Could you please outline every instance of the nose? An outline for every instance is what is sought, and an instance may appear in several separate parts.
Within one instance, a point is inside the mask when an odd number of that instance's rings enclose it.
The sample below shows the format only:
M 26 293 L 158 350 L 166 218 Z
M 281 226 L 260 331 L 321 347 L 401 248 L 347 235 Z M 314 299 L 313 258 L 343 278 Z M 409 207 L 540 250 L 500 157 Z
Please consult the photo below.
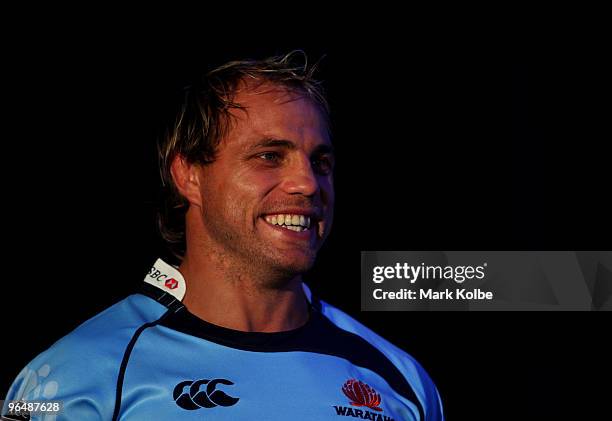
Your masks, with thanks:
M 290 194 L 301 194 L 305 196 L 312 196 L 318 193 L 319 189 L 319 182 L 316 175 L 313 170 L 311 163 L 308 157 L 301 155 L 294 160 L 294 161 L 291 165 L 287 167 L 287 171 L 283 183 L 283 189 Z

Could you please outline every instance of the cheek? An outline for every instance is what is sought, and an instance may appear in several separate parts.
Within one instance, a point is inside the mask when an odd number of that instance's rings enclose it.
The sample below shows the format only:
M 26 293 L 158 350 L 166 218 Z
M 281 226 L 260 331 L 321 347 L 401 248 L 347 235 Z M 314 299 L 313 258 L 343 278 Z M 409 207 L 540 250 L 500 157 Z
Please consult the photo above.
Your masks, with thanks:
M 237 173 L 225 182 L 221 188 L 225 188 L 226 192 L 224 199 L 229 202 L 231 207 L 235 209 L 242 209 L 242 213 L 249 217 L 251 212 L 258 212 L 261 204 L 268 192 L 272 190 L 275 185 L 273 177 L 265 174 Z
M 260 171 L 262 172 L 246 173 L 236 179 L 236 184 L 240 186 L 240 190 L 253 197 L 261 197 L 274 188 L 279 182 L 278 176 L 273 172 Z
M 328 177 L 320 180 L 320 187 L 325 204 L 329 205 L 333 205 L 335 196 L 335 193 L 333 179 L 334 178 Z

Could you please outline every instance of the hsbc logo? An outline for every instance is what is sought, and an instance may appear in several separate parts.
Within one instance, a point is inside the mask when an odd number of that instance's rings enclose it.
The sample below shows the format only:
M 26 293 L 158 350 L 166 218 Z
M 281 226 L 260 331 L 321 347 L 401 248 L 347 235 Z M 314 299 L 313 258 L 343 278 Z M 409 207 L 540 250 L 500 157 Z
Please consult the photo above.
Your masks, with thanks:
M 179 268 L 168 264 L 159 258 L 150 268 L 144 278 L 144 282 L 152 286 L 161 290 L 165 293 L 173 296 L 180 301 L 182 301 L 186 292 L 187 283 L 180 272 Z
M 154 265 L 150 270 L 148 274 L 149 277 L 156 280 L 161 281 L 168 277 L 167 276 L 167 275 L 158 270 Z
M 167 274 L 163 273 L 154 266 L 153 266 L 148 273 L 148 277 L 158 282 L 163 282 L 166 288 L 170 289 L 174 289 L 178 288 L 179 284 L 178 280 L 174 278 L 169 278 Z

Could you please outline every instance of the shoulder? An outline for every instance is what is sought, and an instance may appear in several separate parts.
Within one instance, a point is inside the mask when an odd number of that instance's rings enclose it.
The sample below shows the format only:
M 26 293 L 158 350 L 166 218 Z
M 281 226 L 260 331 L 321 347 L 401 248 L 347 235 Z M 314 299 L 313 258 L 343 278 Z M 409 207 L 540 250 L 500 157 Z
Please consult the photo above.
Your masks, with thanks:
M 335 325 L 341 329 L 352 333 L 360 337 L 377 349 L 393 362 L 395 366 L 405 374 L 415 374 L 422 369 L 416 360 L 410 355 L 370 329 L 343 311 L 328 303 L 321 301 L 321 312 Z
M 124 353 L 133 336 L 142 326 L 155 321 L 165 313 L 166 307 L 143 295 L 134 294 L 113 305 L 82 324 L 36 357 L 19 373 L 8 391 L 6 400 L 58 400 L 63 401 L 65 412 L 71 414 L 72 419 L 86 419 L 98 417 L 110 419 L 113 410 L 117 380 Z
M 321 313 L 336 326 L 341 329 L 347 331 L 360 337 L 381 353 L 399 370 L 406 380 L 412 387 L 418 398 L 427 410 L 427 420 L 438 420 L 443 419 L 441 400 L 435 384 L 426 371 L 411 355 L 399 348 L 358 321 L 341 310 L 323 301 L 320 301 Z

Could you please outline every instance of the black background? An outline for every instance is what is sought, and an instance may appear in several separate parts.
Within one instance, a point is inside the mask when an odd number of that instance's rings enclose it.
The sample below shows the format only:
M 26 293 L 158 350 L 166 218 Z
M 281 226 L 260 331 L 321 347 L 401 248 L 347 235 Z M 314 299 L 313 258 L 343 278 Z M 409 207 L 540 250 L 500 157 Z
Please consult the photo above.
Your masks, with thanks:
M 178 89 L 199 72 L 233 58 L 260 57 L 302 48 L 314 61 L 324 54 L 320 76 L 325 80 L 330 99 L 338 159 L 336 181 L 337 201 L 335 227 L 308 280 L 317 295 L 345 310 L 414 356 L 430 373 L 442 394 L 448 419 L 550 419 L 575 413 L 583 419 L 600 412 L 605 390 L 595 386 L 597 380 L 606 380 L 610 363 L 603 344 L 608 328 L 597 313 L 360 313 L 359 308 L 359 250 L 551 250 L 610 249 L 609 186 L 609 70 L 597 30 L 564 36 L 544 31 L 536 41 L 515 38 L 501 42 L 486 32 L 465 35 L 461 30 L 413 30 L 392 25 L 381 31 L 368 23 L 324 33 L 294 24 L 310 41 L 290 42 L 282 31 L 265 41 L 253 42 L 253 32 L 242 32 L 230 25 L 218 32 L 209 28 L 210 17 L 178 29 L 162 23 L 145 25 L 146 18 L 124 21 L 106 16 L 98 23 L 93 12 L 85 19 L 28 22 L 10 35 L 5 84 L 8 103 L 4 125 L 5 272 L 2 295 L 3 357 L 0 386 L 5 391 L 22 366 L 60 337 L 136 288 L 161 249 L 154 223 L 158 183 L 154 145 L 163 118 Z

